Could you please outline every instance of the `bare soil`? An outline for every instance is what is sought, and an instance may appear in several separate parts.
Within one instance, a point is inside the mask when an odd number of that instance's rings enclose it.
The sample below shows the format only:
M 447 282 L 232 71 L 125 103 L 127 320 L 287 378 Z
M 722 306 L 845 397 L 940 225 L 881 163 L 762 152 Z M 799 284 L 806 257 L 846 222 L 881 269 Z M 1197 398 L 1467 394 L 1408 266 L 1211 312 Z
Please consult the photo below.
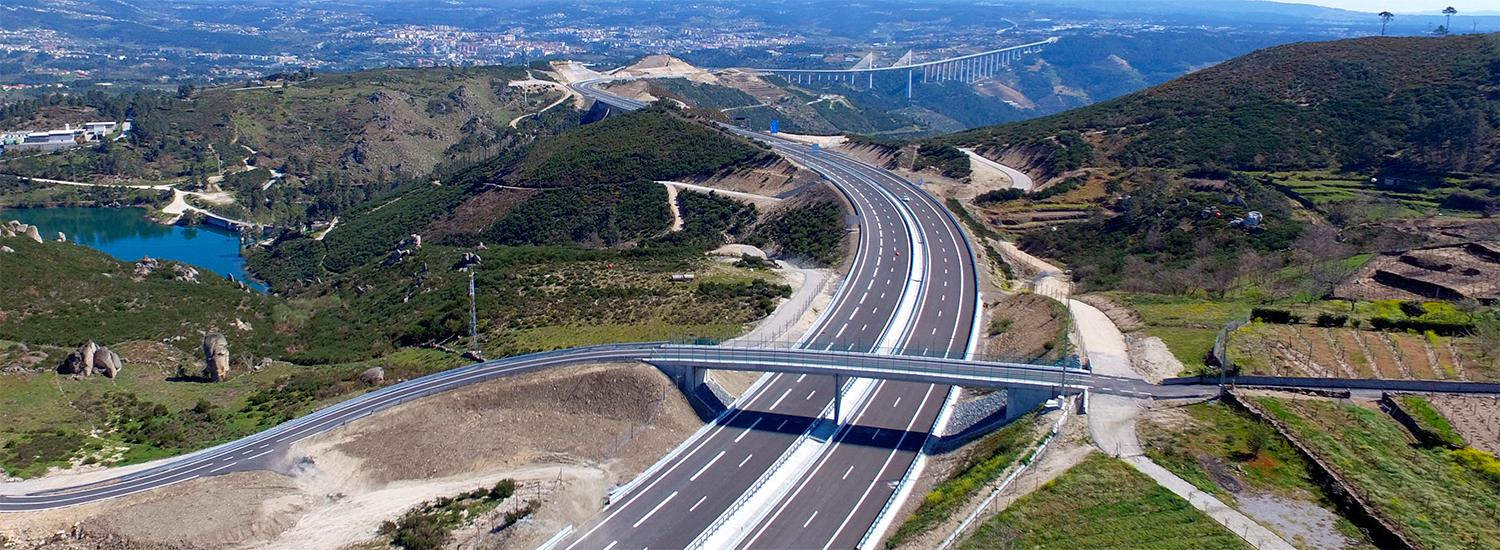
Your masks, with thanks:
M 467 200 L 447 216 L 437 218 L 419 233 L 434 241 L 448 235 L 480 233 L 502 218 L 512 209 L 541 191 L 530 189 L 497 188 L 483 192 Z
M 1059 337 L 1064 329 L 1066 321 L 1065 308 L 1059 303 L 1045 296 L 1032 293 L 1002 295 L 998 300 L 986 304 L 985 308 L 991 319 L 981 330 L 985 338 L 984 353 L 994 357 L 1025 359 L 1056 356 L 1061 353 Z M 990 333 L 1003 327 L 1005 329 L 997 334 Z
M 706 177 L 692 177 L 681 179 L 681 183 L 686 183 L 733 191 L 774 197 L 783 195 L 807 185 L 821 183 L 820 178 L 813 172 L 801 168 L 783 159 L 779 158 L 772 162 L 727 173 L 716 174 Z
M 426 500 L 489 485 L 507 477 L 521 482 L 521 494 L 543 502 L 534 519 L 505 530 L 503 539 L 482 538 L 488 544 L 531 548 L 566 525 L 581 523 L 601 508 L 606 490 L 641 471 L 702 424 L 668 379 L 649 367 L 631 364 L 570 367 L 493 381 L 409 403 L 298 443 L 282 459 L 280 473 L 260 471 L 205 478 L 118 499 L 54 511 L 6 515 L 0 532 L 22 548 L 66 546 L 121 548 L 211 548 L 244 547 L 335 548 L 372 539 L 379 524 Z M 112 541 L 106 546 L 88 545 L 95 540 Z

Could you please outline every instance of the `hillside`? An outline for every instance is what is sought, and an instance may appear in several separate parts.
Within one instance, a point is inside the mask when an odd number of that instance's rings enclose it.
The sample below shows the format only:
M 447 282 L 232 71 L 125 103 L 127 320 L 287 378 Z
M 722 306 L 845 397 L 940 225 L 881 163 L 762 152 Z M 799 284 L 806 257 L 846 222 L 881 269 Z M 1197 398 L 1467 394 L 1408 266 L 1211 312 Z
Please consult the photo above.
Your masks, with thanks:
M 217 185 L 235 193 L 241 206 L 225 213 L 286 225 L 326 219 L 370 196 L 433 172 L 487 158 L 536 136 L 577 124 L 574 110 L 555 108 L 515 129 L 510 122 L 551 104 L 563 94 L 545 85 L 511 85 L 516 82 L 535 82 L 524 67 L 496 66 L 455 68 L 384 69 L 338 74 L 298 73 L 261 81 L 195 90 L 185 88 L 174 95 L 151 91 L 115 96 L 96 93 L 79 98 L 30 102 L 8 115 L 20 123 L 65 120 L 79 116 L 112 119 L 134 117 L 134 132 L 127 140 L 40 157 L 4 161 L 7 173 L 75 181 L 125 180 L 129 182 L 174 183 L 189 187 Z
M 511 185 L 530 187 L 558 187 L 589 183 L 618 183 L 639 178 L 659 180 L 706 174 L 774 161 L 775 157 L 761 146 L 733 137 L 713 127 L 688 121 L 656 109 L 648 112 L 610 118 L 538 143 L 503 179 Z
M 1281 170 L 1382 168 L 1402 172 L 1500 172 L 1500 61 L 1500 35 L 1471 35 L 1440 38 L 1372 38 L 1289 45 L 1265 49 L 1115 100 L 1032 121 L 975 130 L 932 140 L 938 143 L 974 148 L 996 160 L 1019 149 L 1053 177 L 1084 163 L 1048 164 L 1047 159 L 1069 151 L 1059 139 L 1075 133 L 1085 137 L 1092 157 L 1086 164 L 1095 166 L 1154 167 L 1218 166 L 1241 170 Z
M 617 85 L 618 90 L 630 95 L 674 98 L 702 108 L 725 109 L 724 115 L 761 129 L 777 118 L 783 131 L 821 135 L 853 133 L 894 138 L 936 135 L 977 127 L 1044 116 L 1118 97 L 1254 50 L 1304 38 L 1301 34 L 1223 32 L 1219 30 L 1177 28 L 1157 29 L 1113 29 L 1078 33 L 1064 32 L 1059 43 L 1023 58 L 1008 70 L 977 82 L 918 82 L 909 96 L 905 73 L 899 71 L 854 83 L 844 81 L 790 82 L 775 76 L 759 76 L 752 71 L 732 69 L 689 81 L 665 78 Z M 846 67 L 853 62 L 829 62 L 777 52 L 748 49 L 732 52 L 705 50 L 685 54 L 686 61 L 709 67 L 792 67 L 826 69 Z M 876 62 L 882 66 L 894 62 L 903 50 L 888 51 Z M 925 61 L 937 53 L 916 49 Z
M 321 242 L 303 237 L 290 238 L 250 255 L 250 267 L 279 289 L 290 289 L 329 273 L 342 273 L 388 256 L 410 234 L 425 235 L 430 241 L 454 246 L 563 245 L 602 248 L 628 248 L 645 244 L 674 245 L 673 241 L 645 242 L 668 231 L 672 223 L 665 189 L 654 181 L 684 179 L 699 181 L 733 180 L 736 175 L 757 180 L 768 189 L 789 188 L 804 181 L 795 168 L 773 169 L 785 163 L 757 145 L 699 123 L 670 108 L 654 107 L 581 127 L 495 157 L 431 185 L 418 185 L 359 206 Z M 816 255 L 827 259 L 832 255 L 821 249 Z

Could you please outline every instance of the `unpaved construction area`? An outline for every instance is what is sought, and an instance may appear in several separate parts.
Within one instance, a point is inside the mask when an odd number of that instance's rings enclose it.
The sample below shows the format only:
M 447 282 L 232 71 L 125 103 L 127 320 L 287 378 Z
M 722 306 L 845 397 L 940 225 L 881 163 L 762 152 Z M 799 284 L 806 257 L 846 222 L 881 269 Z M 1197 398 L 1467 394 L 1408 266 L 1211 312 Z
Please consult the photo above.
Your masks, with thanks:
M 670 381 L 649 366 L 631 364 L 566 367 L 488 382 L 408 403 L 294 445 L 277 471 L 246 472 L 196 480 L 109 501 L 52 511 L 4 515 L 0 533 L 15 548 L 334 548 L 375 540 L 381 523 L 424 501 L 492 485 L 506 477 L 518 481 L 517 499 L 538 500 L 542 505 L 534 517 L 497 533 L 486 527 L 493 518 L 478 517 L 479 526 L 458 530 L 454 542 L 463 547 L 534 547 L 567 525 L 583 523 L 601 508 L 608 489 L 635 476 L 701 426 L 701 422 Z

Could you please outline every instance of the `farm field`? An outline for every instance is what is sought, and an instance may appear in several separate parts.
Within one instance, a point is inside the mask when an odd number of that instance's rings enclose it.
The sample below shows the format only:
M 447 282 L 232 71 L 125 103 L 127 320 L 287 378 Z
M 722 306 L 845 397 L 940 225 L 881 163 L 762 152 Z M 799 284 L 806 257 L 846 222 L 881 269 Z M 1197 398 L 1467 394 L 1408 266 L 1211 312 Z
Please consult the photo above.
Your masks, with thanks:
M 1495 380 L 1500 378 L 1493 363 L 1482 356 L 1472 337 L 1375 331 L 1344 327 L 1337 328 L 1263 323 L 1251 323 L 1230 335 L 1229 355 L 1241 373 L 1258 375 L 1440 380 Z
M 1430 396 L 1426 399 L 1451 423 L 1469 446 L 1492 453 L 1500 453 L 1500 398 L 1489 396 L 1444 395 L 1446 396 Z

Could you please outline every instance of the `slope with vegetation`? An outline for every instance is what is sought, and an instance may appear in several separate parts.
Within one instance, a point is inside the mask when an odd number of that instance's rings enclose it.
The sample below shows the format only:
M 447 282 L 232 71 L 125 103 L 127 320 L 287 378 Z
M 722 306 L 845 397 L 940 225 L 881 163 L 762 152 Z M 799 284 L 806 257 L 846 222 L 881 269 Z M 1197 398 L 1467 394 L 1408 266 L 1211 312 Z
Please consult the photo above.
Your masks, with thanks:
M 152 91 L 121 95 L 91 94 L 64 105 L 97 113 L 99 118 L 133 120 L 129 139 L 54 154 L 5 160 L 3 171 L 31 176 L 80 181 L 113 180 L 179 184 L 189 187 L 215 184 L 235 193 L 246 216 L 290 226 L 331 217 L 341 210 L 437 171 L 472 163 L 531 140 L 537 134 L 577 124 L 577 111 L 556 108 L 514 129 L 509 124 L 514 118 L 538 110 L 559 97 L 558 92 L 530 93 L 509 83 L 528 78 L 524 67 L 493 67 L 386 69 L 278 80 L 263 86 L 225 86 L 196 90 L 185 88 L 175 95 Z M 44 113 L 58 109 L 41 101 L 29 110 Z M 271 181 L 271 170 L 285 176 Z
M 981 193 L 963 208 L 993 229 L 1013 237 L 1024 250 L 1060 261 L 1083 291 L 1125 290 L 1128 303 L 1166 314 L 1145 319 L 1146 331 L 1163 337 L 1190 371 L 1202 369 L 1218 328 L 1258 307 L 1315 309 L 1302 322 L 1317 327 L 1251 327 L 1235 335 L 1256 337 L 1244 366 L 1251 370 L 1309 375 L 1484 379 L 1493 368 L 1499 323 L 1484 302 L 1492 291 L 1484 243 L 1500 236 L 1500 227 L 1488 218 L 1500 204 L 1500 34 L 1445 37 L 1370 38 L 1280 46 L 1247 55 L 1134 94 L 1049 117 L 924 140 L 904 149 L 912 167 L 961 179 L 967 176 L 955 148 L 967 148 L 1028 173 L 1039 183 L 1035 191 Z M 1413 301 L 1452 301 L 1470 317 L 1459 330 L 1389 324 L 1357 326 L 1348 313 L 1392 298 Z M 1386 365 L 1385 355 L 1408 356 L 1412 368 Z M 1172 307 L 1191 313 L 1188 321 L 1170 319 Z M 1431 337 L 1381 333 L 1436 330 Z
M 677 197 L 685 228 L 674 233 L 665 187 L 651 180 L 750 170 L 776 160 L 756 145 L 708 128 L 671 109 L 650 109 L 555 138 L 508 152 L 433 182 L 416 184 L 360 204 L 322 241 L 290 231 L 249 253 L 248 264 L 278 292 L 266 295 L 243 291 L 217 278 L 196 283 L 174 280 L 166 268 L 135 282 L 132 266 L 83 247 L 10 238 L 13 251 L 0 263 L 0 359 L 25 365 L 0 377 L 0 403 L 29 411 L 0 433 L 0 467 L 27 477 L 72 461 L 127 463 L 188 451 L 254 432 L 384 381 L 360 376 L 367 368 L 382 367 L 387 380 L 407 379 L 464 361 L 445 349 L 468 333 L 469 279 L 475 280 L 480 352 L 490 357 L 602 342 L 733 337 L 791 293 L 772 272 L 711 262 L 702 252 L 731 240 L 745 240 L 808 205 L 825 205 L 831 244 L 805 226 L 771 234 L 767 245 L 836 262 L 842 231 L 840 205 L 815 192 L 803 193 L 805 206 L 772 210 L 766 223 L 754 207 L 716 194 L 684 192 Z M 51 371 L 71 349 L 89 338 L 121 351 L 129 365 L 117 380 L 61 379 Z M 198 342 L 208 330 L 223 331 L 230 341 L 234 377 L 220 384 L 196 383 Z M 698 279 L 684 283 L 670 280 L 680 273 L 695 273 Z M 441 235 L 418 244 L 412 234 Z M 623 166 L 617 160 L 648 159 Z
M 1355 493 L 1373 507 L 1372 513 L 1394 527 L 1400 537 L 1423 548 L 1500 548 L 1500 465 L 1500 461 L 1487 452 L 1467 448 L 1455 449 L 1411 444 L 1411 436 L 1395 420 L 1372 408 L 1320 399 L 1260 397 L 1254 402 L 1284 427 L 1289 437 L 1303 445 L 1320 460 L 1330 466 Z
M 988 155 L 1000 156 L 1005 150 L 1072 133 L 1086 135 L 1099 161 L 1126 167 L 1177 168 L 1210 164 L 1240 170 L 1343 168 L 1373 168 L 1430 173 L 1495 171 L 1500 131 L 1500 107 L 1496 107 L 1500 70 L 1493 60 L 1500 55 L 1500 35 L 1469 35 L 1440 38 L 1371 38 L 1282 46 L 1259 51 L 1119 99 L 1032 121 L 940 137 L 941 142 L 975 146 Z
M 1067 547 L 1074 548 L 1132 548 L 1136 547 L 1197 549 L 1202 548 L 1245 548 L 1247 544 L 1235 534 L 1225 529 L 1188 503 L 1121 461 L 1098 453 L 1093 453 L 1061 476 L 1015 502 L 999 514 L 982 524 L 961 546 L 970 549 Z

